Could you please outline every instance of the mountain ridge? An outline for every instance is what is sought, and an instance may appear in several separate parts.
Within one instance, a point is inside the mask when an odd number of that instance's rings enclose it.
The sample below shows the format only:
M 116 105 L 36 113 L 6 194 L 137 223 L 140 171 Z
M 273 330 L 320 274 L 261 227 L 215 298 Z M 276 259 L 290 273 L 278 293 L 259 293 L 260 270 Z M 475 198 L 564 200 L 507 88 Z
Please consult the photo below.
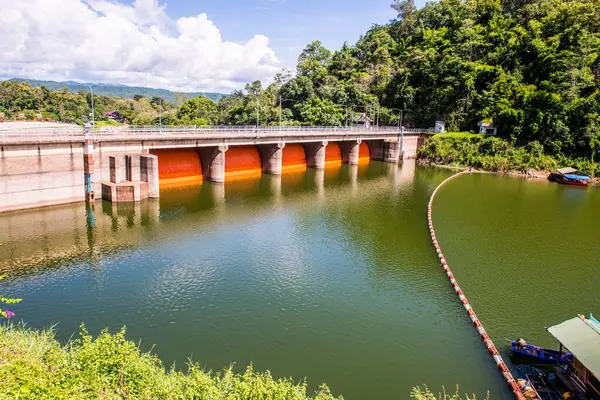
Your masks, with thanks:
M 213 92 L 178 92 L 169 90 L 136 86 L 129 86 L 121 84 L 91 83 L 83 83 L 71 81 L 62 82 L 45 80 L 41 80 L 22 78 L 7 79 L 12 82 L 25 82 L 34 87 L 39 87 L 44 86 L 51 90 L 55 90 L 66 89 L 71 92 L 88 91 L 90 85 L 93 89 L 95 94 L 99 95 L 126 98 L 132 98 L 136 95 L 141 95 L 145 97 L 161 97 L 168 101 L 173 103 L 177 102 L 177 96 L 181 96 L 181 98 L 189 98 L 201 96 L 207 97 L 214 101 L 218 101 L 226 94 Z

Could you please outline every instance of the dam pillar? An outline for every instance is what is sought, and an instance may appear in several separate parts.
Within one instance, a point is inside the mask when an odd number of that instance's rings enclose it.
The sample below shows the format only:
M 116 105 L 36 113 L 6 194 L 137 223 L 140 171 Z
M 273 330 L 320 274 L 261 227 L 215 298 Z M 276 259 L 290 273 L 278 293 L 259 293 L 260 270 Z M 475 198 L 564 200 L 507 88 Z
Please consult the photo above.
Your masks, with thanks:
M 372 152 L 371 157 L 373 160 L 393 163 L 399 163 L 401 154 L 401 144 L 399 140 L 395 139 L 385 139 L 385 140 L 374 142 L 372 148 Z
M 88 203 L 94 203 L 95 199 L 94 190 L 94 181 L 93 177 L 94 169 L 94 143 L 93 136 L 90 132 L 89 125 L 84 128 L 84 132 L 85 142 L 83 152 L 84 179 L 85 191 L 85 201 Z
M 201 148 L 199 149 L 204 179 L 212 182 L 221 183 L 225 182 L 225 154 L 228 149 L 228 145 L 218 145 L 220 146 Z
M 325 160 L 327 141 L 318 142 L 310 143 L 305 144 L 305 148 L 307 164 L 307 168 L 321 169 L 325 169 Z
M 148 198 L 159 198 L 159 179 L 158 156 L 154 155 L 146 154 L 140 155 L 140 180 L 148 184 Z
M 122 156 L 109 156 L 110 180 L 110 182 L 116 184 L 120 183 L 125 180 L 125 158 Z
M 260 146 L 259 148 L 262 160 L 262 171 L 264 174 L 281 175 L 282 171 L 283 151 L 284 146 L 285 148 L 285 143 L 281 142 L 280 143 Z
M 359 163 L 360 145 L 362 141 L 360 140 L 345 141 L 341 143 L 342 161 L 344 164 L 357 165 Z

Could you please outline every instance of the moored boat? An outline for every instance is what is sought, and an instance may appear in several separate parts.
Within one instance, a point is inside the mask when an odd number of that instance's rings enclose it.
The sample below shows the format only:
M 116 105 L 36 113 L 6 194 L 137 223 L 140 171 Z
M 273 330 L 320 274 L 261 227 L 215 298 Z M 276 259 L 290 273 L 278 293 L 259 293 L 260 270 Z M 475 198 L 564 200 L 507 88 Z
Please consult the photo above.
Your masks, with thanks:
M 573 361 L 573 355 L 570 353 L 562 353 L 558 351 L 545 348 L 529 344 L 524 339 L 512 340 L 512 350 L 514 354 L 534 359 L 543 363 L 569 363 Z
M 574 168 L 569 167 L 556 170 L 550 175 L 548 179 L 555 182 L 563 184 L 581 186 L 589 186 L 590 177 L 582 173 Z

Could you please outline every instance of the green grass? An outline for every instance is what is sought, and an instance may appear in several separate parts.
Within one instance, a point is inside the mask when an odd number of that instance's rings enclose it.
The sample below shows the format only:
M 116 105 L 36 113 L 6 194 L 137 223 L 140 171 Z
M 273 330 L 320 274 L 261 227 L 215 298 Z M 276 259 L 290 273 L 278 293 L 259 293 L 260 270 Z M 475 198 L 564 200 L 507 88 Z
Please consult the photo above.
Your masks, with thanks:
M 314 394 L 308 395 L 306 382 L 295 383 L 292 379 L 276 379 L 268 372 L 256 372 L 250 365 L 243 374 L 236 373 L 230 368 L 220 372 L 205 371 L 197 363 L 189 362 L 185 372 L 172 369 L 166 370 L 154 354 L 141 352 L 135 343 L 125 340 L 125 329 L 113 335 L 104 330 L 97 338 L 92 338 L 83 327 L 79 338 L 63 344 L 56 340 L 52 330 L 37 331 L 21 326 L 2 324 L 0 328 L 0 398 L 23 399 L 230 399 L 260 399 L 287 400 L 310 399 L 331 400 L 335 399 L 324 384 Z

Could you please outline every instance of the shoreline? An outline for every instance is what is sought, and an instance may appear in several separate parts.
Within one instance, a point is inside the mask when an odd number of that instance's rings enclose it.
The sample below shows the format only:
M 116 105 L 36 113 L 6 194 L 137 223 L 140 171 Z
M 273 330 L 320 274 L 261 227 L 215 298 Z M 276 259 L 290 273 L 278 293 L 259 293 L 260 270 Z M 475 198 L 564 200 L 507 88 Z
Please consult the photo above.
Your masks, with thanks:
M 513 170 L 503 171 L 493 171 L 475 168 L 462 165 L 450 165 L 433 162 L 427 159 L 417 159 L 417 163 L 424 165 L 431 165 L 444 168 L 458 170 L 471 170 L 479 172 L 501 175 L 517 177 L 528 179 L 543 180 L 547 180 L 552 172 L 549 170 L 540 170 L 528 169 L 524 171 Z M 595 177 L 590 179 L 590 187 L 595 186 L 600 186 L 600 177 Z

